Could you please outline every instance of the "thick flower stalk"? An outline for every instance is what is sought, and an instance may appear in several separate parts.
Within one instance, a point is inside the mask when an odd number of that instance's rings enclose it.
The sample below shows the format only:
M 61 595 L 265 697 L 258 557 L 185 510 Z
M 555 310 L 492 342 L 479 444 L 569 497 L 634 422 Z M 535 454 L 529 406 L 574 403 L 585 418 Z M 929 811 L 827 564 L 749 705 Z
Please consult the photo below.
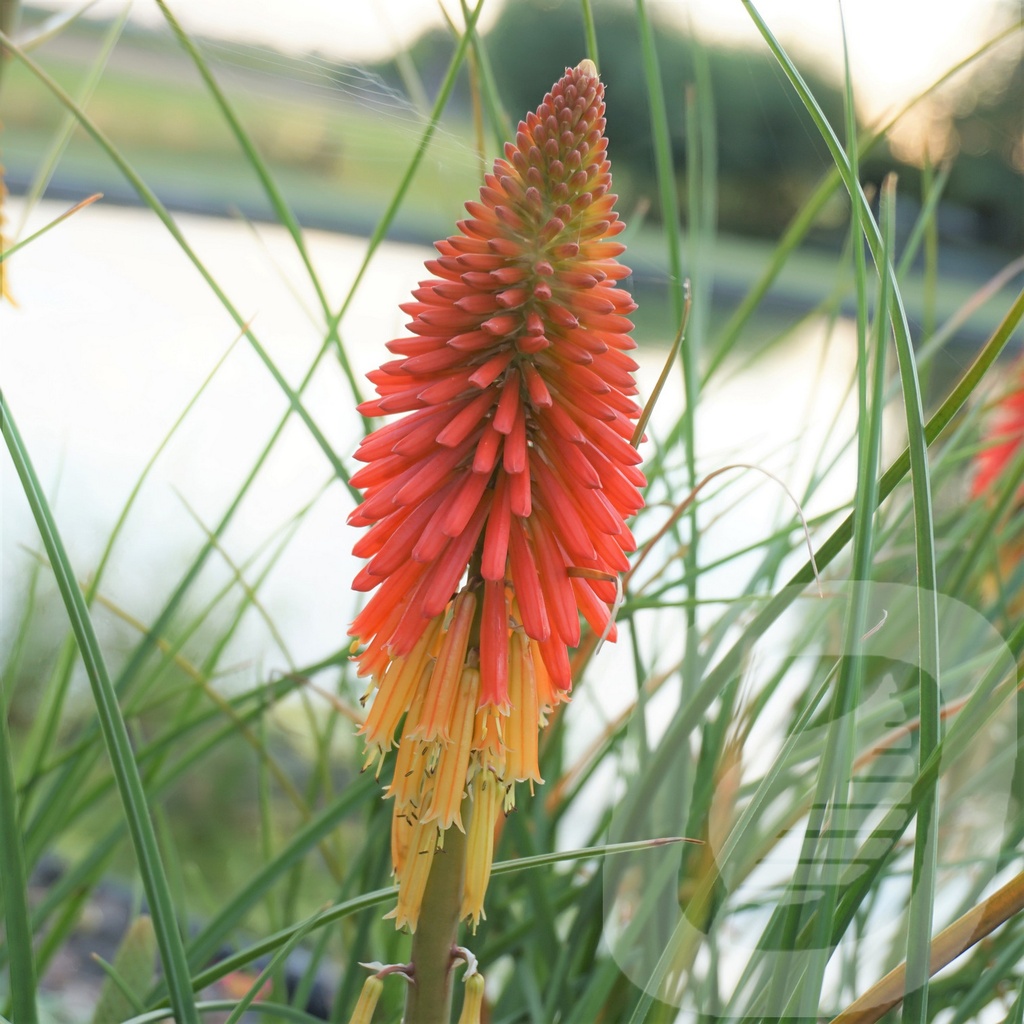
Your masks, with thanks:
M 539 783 L 538 730 L 571 689 L 568 649 L 580 643 L 582 617 L 595 632 L 614 638 L 611 610 L 634 540 L 624 521 L 641 507 L 644 478 L 631 440 L 638 415 L 628 315 L 636 306 L 619 283 L 630 272 L 615 260 L 622 251 L 606 150 L 603 91 L 592 62 L 586 60 L 559 79 L 536 112 L 527 115 L 454 235 L 436 245 L 439 254 L 407 305 L 409 335 L 387 344 L 396 358 L 369 375 L 379 396 L 360 407 L 366 416 L 400 416 L 367 436 L 354 456 L 365 464 L 351 480 L 365 495 L 349 522 L 369 529 L 353 550 L 368 562 L 353 582 L 356 590 L 375 591 L 352 625 L 360 674 L 370 676 L 373 702 L 363 729 L 371 764 L 398 745 L 388 796 L 394 799 L 392 855 L 400 890 L 395 923 L 414 929 L 433 860 L 451 826 L 467 832 L 467 868 L 462 915 L 479 921 L 489 877 L 496 817 L 513 804 L 515 782 Z

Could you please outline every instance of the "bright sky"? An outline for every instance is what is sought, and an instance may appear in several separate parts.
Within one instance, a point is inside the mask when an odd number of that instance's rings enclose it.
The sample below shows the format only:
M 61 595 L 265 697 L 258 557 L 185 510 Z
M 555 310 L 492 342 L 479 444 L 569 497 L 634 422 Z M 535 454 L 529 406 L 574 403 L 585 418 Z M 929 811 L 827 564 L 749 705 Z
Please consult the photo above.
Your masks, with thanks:
M 872 119 L 920 90 L 1015 17 L 1013 0 L 845 0 L 843 6 L 855 83 L 862 114 Z M 355 61 L 381 57 L 410 41 L 426 27 L 440 24 L 439 0 L 169 0 L 171 8 L 188 29 L 199 33 L 249 41 L 300 52 L 318 50 L 337 59 Z M 756 6 L 778 38 L 797 53 L 824 66 L 841 67 L 842 51 L 838 0 L 757 0 Z M 648 0 L 648 6 L 684 25 L 691 24 L 705 38 L 763 46 L 741 0 Z M 162 21 L 154 0 L 134 0 L 133 17 L 153 24 Z M 485 28 L 494 20 L 505 0 L 485 0 L 480 24 Z M 93 11 L 109 15 L 122 10 L 125 0 L 97 0 Z M 36 0 L 54 8 L 78 7 L 80 0 Z M 442 0 L 457 22 L 462 21 L 458 0 Z

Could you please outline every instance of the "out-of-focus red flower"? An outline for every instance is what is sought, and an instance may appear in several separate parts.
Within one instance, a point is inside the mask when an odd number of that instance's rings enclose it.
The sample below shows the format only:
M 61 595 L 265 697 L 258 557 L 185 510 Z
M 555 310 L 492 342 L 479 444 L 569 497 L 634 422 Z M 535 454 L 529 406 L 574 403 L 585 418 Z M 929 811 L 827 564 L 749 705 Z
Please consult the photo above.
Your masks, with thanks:
M 4 228 L 6 220 L 5 207 L 8 192 L 4 178 L 4 168 L 0 164 L 0 252 L 4 252 L 9 246 L 9 241 L 4 232 Z M 0 263 L 0 302 L 7 301 L 13 305 L 18 306 L 8 286 L 7 268 L 6 261 Z
M 642 506 L 643 475 L 631 440 L 638 409 L 628 315 L 636 306 L 618 282 L 630 272 L 615 260 L 625 247 L 611 239 L 620 232 L 606 151 L 603 90 L 592 61 L 584 61 L 560 79 L 507 145 L 455 235 L 436 244 L 439 257 L 426 263 L 430 275 L 402 308 L 410 315 L 409 334 L 387 344 L 396 358 L 369 375 L 379 396 L 360 407 L 367 416 L 400 416 L 364 439 L 354 457 L 365 464 L 351 480 L 365 495 L 349 522 L 369 528 L 353 550 L 368 561 L 352 586 L 374 592 L 350 628 L 360 648 L 355 661 L 377 691 L 364 728 L 371 763 L 390 748 L 404 715 L 391 794 L 396 800 L 392 855 L 401 886 L 397 922 L 414 927 L 432 856 L 448 826 L 463 827 L 462 806 L 467 787 L 472 797 L 466 913 L 478 920 L 488 877 L 496 809 L 511 804 L 514 781 L 540 782 L 536 735 L 547 714 L 571 689 L 568 649 L 581 640 L 580 614 L 596 632 L 614 636 L 610 610 L 634 540 L 624 521 Z
M 1024 360 L 1017 365 L 1014 377 L 1015 384 L 997 405 L 987 424 L 985 435 L 985 445 L 976 458 L 976 470 L 972 485 L 972 496 L 976 498 L 986 493 L 999 481 L 1024 444 Z M 1019 500 L 1024 500 L 1024 485 L 1018 493 Z

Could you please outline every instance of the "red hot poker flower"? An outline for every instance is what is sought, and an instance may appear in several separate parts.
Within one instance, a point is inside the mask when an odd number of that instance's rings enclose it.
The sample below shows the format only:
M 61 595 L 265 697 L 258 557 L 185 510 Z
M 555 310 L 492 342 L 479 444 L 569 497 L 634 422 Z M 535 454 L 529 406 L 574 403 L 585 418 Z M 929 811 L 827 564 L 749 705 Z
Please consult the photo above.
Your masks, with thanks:
M 513 781 L 538 781 L 536 731 L 572 687 L 567 649 L 580 641 L 580 614 L 595 631 L 613 636 L 610 608 L 634 541 L 624 521 L 643 505 L 639 490 L 645 482 L 631 439 L 638 414 L 628 315 L 636 306 L 618 283 L 630 272 L 615 260 L 625 247 L 611 239 L 624 227 L 616 216 L 606 149 L 603 90 L 592 61 L 584 61 L 559 79 L 536 112 L 529 114 L 458 225 L 459 233 L 436 245 L 439 256 L 425 264 L 430 275 L 402 308 L 412 317 L 408 335 L 387 344 L 396 358 L 369 375 L 379 396 L 360 407 L 369 416 L 401 415 L 365 438 L 354 457 L 366 464 L 351 480 L 365 495 L 349 522 L 369 528 L 353 551 L 369 561 L 352 584 L 356 590 L 375 591 L 349 630 L 362 647 L 356 661 L 378 690 L 364 729 L 372 759 L 392 747 L 400 718 L 405 717 L 391 794 L 396 798 L 393 855 L 403 891 L 396 916 L 413 927 L 437 836 L 453 823 L 462 828 L 460 806 L 467 784 L 475 802 L 468 847 L 489 865 L 488 821 L 493 832 L 496 798 L 509 803 Z M 471 867 L 465 911 L 478 918 L 486 877 L 473 879 Z
M 988 424 L 986 433 L 987 445 L 976 457 L 976 472 L 972 486 L 972 496 L 976 498 L 987 492 L 1007 469 L 1024 444 L 1024 361 L 1017 364 L 1015 385 L 998 404 Z M 1018 497 L 1024 502 L 1024 486 Z

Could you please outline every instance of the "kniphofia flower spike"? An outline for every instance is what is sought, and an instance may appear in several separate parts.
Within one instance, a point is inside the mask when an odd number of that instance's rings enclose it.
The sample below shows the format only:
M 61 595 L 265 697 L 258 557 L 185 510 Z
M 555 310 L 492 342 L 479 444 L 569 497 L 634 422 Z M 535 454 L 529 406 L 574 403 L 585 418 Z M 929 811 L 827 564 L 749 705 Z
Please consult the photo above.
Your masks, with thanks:
M 992 487 L 1008 469 L 1024 443 L 1024 360 L 1017 362 L 1013 376 L 1014 383 L 1006 395 L 999 401 L 987 425 L 986 436 L 986 446 L 976 457 L 976 470 L 972 485 L 972 496 L 976 498 L 989 491 Z M 1017 497 L 1024 503 L 1024 486 Z
M 997 529 L 997 571 L 983 574 L 981 592 L 985 599 L 1003 604 L 1010 619 L 1024 615 L 1024 592 L 1019 587 L 1014 591 L 1012 581 L 1019 579 L 1019 571 L 1024 555 L 1024 535 L 1019 526 L 1018 512 L 1024 505 L 1024 483 L 1016 485 L 1009 478 L 1024 448 L 1024 359 L 1020 359 L 1010 373 L 1010 387 L 998 401 L 985 423 L 984 446 L 975 458 L 975 471 L 972 483 L 972 497 L 995 505 L 1008 488 L 1016 486 L 1016 491 L 1009 513 L 1010 518 Z
M 352 625 L 360 675 L 371 676 L 372 705 L 363 729 L 371 765 L 399 740 L 389 797 L 394 799 L 392 854 L 400 889 L 395 923 L 414 929 L 431 863 L 448 827 L 469 829 L 464 914 L 478 922 L 490 872 L 496 815 L 513 804 L 515 782 L 539 783 L 538 730 L 572 687 L 567 649 L 580 643 L 581 615 L 595 632 L 615 638 L 609 610 L 634 540 L 624 521 L 641 507 L 644 479 L 631 438 L 638 415 L 628 315 L 636 306 L 619 283 L 630 272 L 614 259 L 623 251 L 606 153 L 603 89 L 591 61 L 564 74 L 507 145 L 455 235 L 435 245 L 439 254 L 407 305 L 409 335 L 387 344 L 396 358 L 369 375 L 378 397 L 360 406 L 364 415 L 401 417 L 370 433 L 354 456 L 365 464 L 351 480 L 365 495 L 349 522 L 369 528 L 353 551 L 369 561 L 353 582 L 356 590 L 375 591 Z

